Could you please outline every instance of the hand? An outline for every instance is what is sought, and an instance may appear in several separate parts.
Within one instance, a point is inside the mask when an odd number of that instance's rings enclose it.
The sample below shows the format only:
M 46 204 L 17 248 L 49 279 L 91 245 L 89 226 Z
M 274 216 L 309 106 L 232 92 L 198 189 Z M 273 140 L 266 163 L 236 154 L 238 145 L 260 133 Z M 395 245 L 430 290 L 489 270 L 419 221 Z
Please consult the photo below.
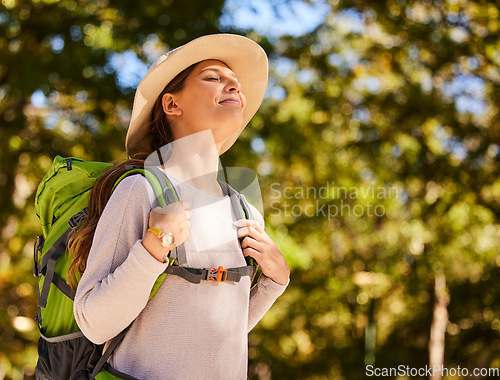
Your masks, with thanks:
M 185 209 L 191 207 L 190 201 L 181 201 L 170 204 L 163 208 L 159 207 L 151 210 L 149 218 L 149 227 L 156 227 L 162 230 L 166 233 L 170 233 L 173 235 L 175 245 L 178 246 L 184 242 L 189 235 L 189 222 L 190 212 Z M 149 252 L 149 253 L 159 261 L 163 261 L 168 252 L 167 248 L 163 247 L 158 236 L 151 232 L 147 232 L 143 239 L 143 245 Z
M 262 273 L 278 284 L 282 285 L 286 285 L 289 279 L 290 271 L 285 259 L 273 241 L 265 232 L 262 226 L 256 220 L 250 220 L 242 219 L 233 223 L 238 229 L 237 234 L 241 241 L 241 246 L 245 257 L 249 256 L 255 259 L 262 269 Z

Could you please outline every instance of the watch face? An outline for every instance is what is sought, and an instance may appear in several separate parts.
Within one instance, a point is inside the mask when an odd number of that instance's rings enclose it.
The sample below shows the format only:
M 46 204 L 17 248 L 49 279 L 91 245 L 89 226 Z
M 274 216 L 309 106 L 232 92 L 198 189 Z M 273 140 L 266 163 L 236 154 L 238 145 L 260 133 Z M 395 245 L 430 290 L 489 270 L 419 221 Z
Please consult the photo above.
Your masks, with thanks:
M 161 239 L 163 247 L 169 247 L 173 245 L 174 239 L 173 235 L 170 233 L 166 233 L 168 234 L 164 234 Z

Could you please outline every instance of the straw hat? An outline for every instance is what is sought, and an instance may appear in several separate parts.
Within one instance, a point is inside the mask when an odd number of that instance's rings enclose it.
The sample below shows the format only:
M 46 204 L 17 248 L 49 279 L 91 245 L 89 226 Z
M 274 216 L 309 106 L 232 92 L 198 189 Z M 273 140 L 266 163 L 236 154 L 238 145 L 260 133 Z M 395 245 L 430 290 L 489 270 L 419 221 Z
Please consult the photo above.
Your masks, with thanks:
M 129 156 L 139 152 L 151 153 L 151 144 L 148 125 L 152 120 L 152 113 L 154 105 L 158 97 L 168 83 L 179 73 L 193 64 L 205 60 L 213 59 L 222 61 L 235 73 L 241 85 L 241 90 L 245 94 L 247 102 L 243 114 L 243 121 L 238 131 L 229 137 L 222 145 L 221 154 L 231 147 L 260 106 L 266 90 L 268 74 L 268 63 L 266 54 L 260 45 L 248 38 L 239 35 L 229 34 L 215 34 L 200 37 L 159 57 L 139 84 L 135 95 L 131 119 L 126 138 L 126 148 Z

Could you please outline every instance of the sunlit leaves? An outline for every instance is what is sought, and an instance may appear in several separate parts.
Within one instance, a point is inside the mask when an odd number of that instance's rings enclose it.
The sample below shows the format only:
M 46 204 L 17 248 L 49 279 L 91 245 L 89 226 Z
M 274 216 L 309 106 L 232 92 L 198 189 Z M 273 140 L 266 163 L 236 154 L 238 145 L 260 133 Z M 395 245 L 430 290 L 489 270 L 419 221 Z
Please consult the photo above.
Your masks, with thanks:
M 427 323 L 433 297 L 428 288 L 436 273 L 445 273 L 453 301 L 460 298 L 459 284 L 472 283 L 488 288 L 490 275 L 499 269 L 494 241 L 498 242 L 498 132 L 498 78 L 496 25 L 498 21 L 497 7 L 484 3 L 463 1 L 409 2 L 392 1 L 378 5 L 372 2 L 332 2 L 332 12 L 317 32 L 297 39 L 282 38 L 277 47 L 281 55 L 271 62 L 273 79 L 267 105 L 272 116 L 260 133 L 274 154 L 271 164 L 280 170 L 268 174 L 279 186 L 281 197 L 273 197 L 273 207 L 280 210 L 280 218 L 268 216 L 273 224 L 286 223 L 288 233 L 299 238 L 303 254 L 314 258 L 310 270 L 298 272 L 299 289 L 304 288 L 302 300 L 295 301 L 298 309 L 316 321 L 330 321 L 333 313 L 318 308 L 312 300 L 317 288 L 308 288 L 311 281 L 330 290 L 327 297 L 333 311 L 338 302 L 349 307 L 347 313 L 351 318 L 338 319 L 331 325 L 325 322 L 313 323 L 308 332 L 312 344 L 327 357 L 336 356 L 345 345 L 360 344 L 369 320 L 377 326 L 376 359 L 389 362 L 390 347 L 397 347 L 400 360 L 409 361 L 414 349 L 425 357 L 429 331 Z M 332 193 L 343 187 L 363 190 L 381 187 L 398 189 L 396 195 L 381 198 L 343 195 L 335 197 L 310 196 L 303 189 L 326 187 Z M 283 352 L 299 354 L 296 339 L 292 335 L 281 339 Z M 332 337 L 326 345 L 317 337 L 330 334 L 333 329 L 351 333 Z M 380 216 L 368 214 L 370 205 L 379 207 Z M 448 329 L 454 337 L 460 337 L 460 327 Z M 483 308 L 478 304 L 471 314 L 483 315 Z M 339 373 L 350 373 L 347 359 Z M 476 339 L 463 336 L 464 345 Z M 470 330 L 470 322 L 463 322 L 463 330 Z M 450 326 L 455 326 L 453 310 L 450 316 Z M 314 246 L 306 244 L 314 236 Z M 447 355 L 453 356 L 458 353 L 452 349 Z

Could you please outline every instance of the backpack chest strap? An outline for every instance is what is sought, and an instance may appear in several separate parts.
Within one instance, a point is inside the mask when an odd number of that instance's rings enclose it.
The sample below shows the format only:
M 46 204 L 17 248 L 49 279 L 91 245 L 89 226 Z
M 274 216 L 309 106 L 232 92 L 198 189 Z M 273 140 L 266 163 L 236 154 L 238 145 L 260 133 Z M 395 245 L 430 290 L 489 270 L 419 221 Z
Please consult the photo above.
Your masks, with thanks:
M 252 279 L 256 272 L 257 268 L 256 266 L 248 266 L 225 269 L 221 266 L 217 268 L 205 269 L 193 268 L 174 265 L 169 265 L 164 273 L 179 276 L 192 283 L 198 284 L 202 281 L 217 282 L 239 282 L 243 276 L 248 276 Z

